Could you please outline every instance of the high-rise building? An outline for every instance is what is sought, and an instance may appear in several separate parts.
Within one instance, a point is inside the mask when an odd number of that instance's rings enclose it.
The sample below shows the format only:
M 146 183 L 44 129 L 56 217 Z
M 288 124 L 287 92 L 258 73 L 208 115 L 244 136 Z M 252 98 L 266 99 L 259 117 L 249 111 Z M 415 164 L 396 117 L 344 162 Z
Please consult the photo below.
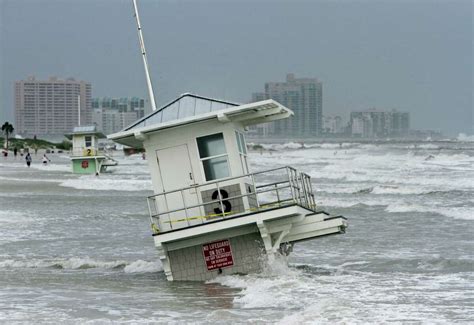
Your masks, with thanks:
M 37 80 L 33 76 L 23 80 L 15 82 L 15 128 L 18 133 L 25 136 L 62 135 L 71 131 L 75 126 L 91 124 L 91 83 L 83 81 L 77 81 L 73 78 L 62 80 L 52 76 L 49 80 Z
M 408 134 L 410 126 L 410 117 L 408 112 L 399 112 L 395 110 L 389 111 L 383 111 L 374 109 L 364 110 L 366 111 L 355 111 L 351 112 L 349 126 L 353 136 L 364 137 L 404 136 Z
M 328 135 L 339 134 L 344 133 L 344 127 L 342 119 L 340 116 L 323 116 L 323 130 L 324 134 Z
M 267 82 L 265 85 L 265 92 L 253 93 L 252 100 L 273 99 L 291 109 L 295 113 L 294 117 L 274 122 L 267 129 L 269 135 L 302 138 L 313 137 L 322 134 L 323 129 L 322 84 L 317 78 L 295 78 L 294 74 L 288 74 L 285 82 Z
M 101 131 L 106 134 L 109 134 L 117 132 L 123 129 L 144 116 L 146 112 L 146 104 L 145 99 L 134 97 L 127 97 L 117 98 L 104 97 L 100 98 L 92 98 L 92 104 L 93 112 L 92 121 L 97 127 Z

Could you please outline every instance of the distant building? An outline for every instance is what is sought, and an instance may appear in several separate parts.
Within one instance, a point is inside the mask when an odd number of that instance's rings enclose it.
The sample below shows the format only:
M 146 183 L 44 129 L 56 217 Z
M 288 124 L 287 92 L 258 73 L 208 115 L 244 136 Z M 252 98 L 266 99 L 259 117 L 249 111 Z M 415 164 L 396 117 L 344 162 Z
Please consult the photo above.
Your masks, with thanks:
M 144 99 L 136 97 L 127 97 L 117 98 L 103 97 L 101 98 L 93 98 L 92 101 L 93 114 L 92 119 L 92 123 L 96 125 L 99 130 L 106 134 L 109 134 L 117 132 L 123 129 L 144 116 L 146 112 L 146 103 Z
M 410 117 L 408 112 L 399 112 L 395 110 L 389 111 L 384 111 L 373 109 L 362 111 L 355 111 L 351 112 L 349 126 L 352 136 L 369 138 L 373 137 L 402 136 L 406 136 L 409 134 L 410 126 Z
M 324 134 L 329 135 L 337 134 L 341 134 L 345 131 L 342 118 L 339 116 L 323 116 L 323 130 Z
M 247 134 L 250 138 L 254 138 L 267 137 L 274 133 L 273 131 L 274 129 L 274 123 L 265 123 L 263 124 L 259 124 L 252 126 L 251 125 L 248 129 Z M 251 102 L 255 102 L 262 101 L 268 99 L 268 98 L 265 93 L 261 92 L 257 92 L 259 93 L 253 93 Z
M 268 136 L 304 138 L 317 136 L 323 134 L 322 84 L 317 78 L 295 78 L 294 74 L 288 74 L 285 82 L 267 82 L 265 85 L 265 91 L 252 94 L 252 101 L 268 99 L 273 99 L 292 110 L 295 114 L 293 117 L 278 121 L 272 123 L 252 130 L 256 135 L 270 135 Z
M 91 123 L 92 112 L 91 107 L 91 96 L 92 88 L 90 83 L 85 81 L 77 81 L 73 78 L 62 80 L 52 76 L 49 80 L 38 80 L 33 76 L 23 80 L 15 82 L 15 128 L 17 133 L 26 136 L 62 135 L 71 131 L 75 126 L 89 124 Z

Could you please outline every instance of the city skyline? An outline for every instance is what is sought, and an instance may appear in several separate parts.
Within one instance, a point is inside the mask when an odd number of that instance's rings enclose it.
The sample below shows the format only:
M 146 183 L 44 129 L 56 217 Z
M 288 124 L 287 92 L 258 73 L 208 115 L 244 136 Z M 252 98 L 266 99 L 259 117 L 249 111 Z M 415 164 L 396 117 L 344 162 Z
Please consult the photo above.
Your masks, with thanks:
M 413 128 L 439 130 L 454 135 L 460 132 L 472 133 L 472 3 L 468 1 L 437 3 L 428 1 L 412 2 L 381 2 L 361 1 L 333 3 L 322 1 L 273 2 L 270 7 L 267 1 L 206 1 L 194 2 L 138 1 L 152 77 L 160 107 L 185 91 L 230 101 L 246 102 L 252 92 L 271 80 L 278 80 L 289 72 L 301 77 L 317 76 L 324 84 L 324 114 L 348 115 L 350 111 L 376 107 L 392 107 L 411 113 Z M 0 121 L 13 120 L 13 82 L 33 73 L 40 79 L 53 75 L 88 80 L 95 86 L 92 96 L 131 94 L 147 98 L 144 75 L 131 3 L 127 1 L 74 2 L 46 1 L 41 2 L 0 0 L 0 106 Z
M 121 131 L 121 130 L 137 121 L 139 119 L 144 117 L 151 110 L 147 107 L 145 99 L 136 97 L 122 97 L 118 98 L 104 97 L 95 97 L 91 99 L 93 112 L 92 115 L 92 122 L 99 130 L 105 134 L 110 134 Z

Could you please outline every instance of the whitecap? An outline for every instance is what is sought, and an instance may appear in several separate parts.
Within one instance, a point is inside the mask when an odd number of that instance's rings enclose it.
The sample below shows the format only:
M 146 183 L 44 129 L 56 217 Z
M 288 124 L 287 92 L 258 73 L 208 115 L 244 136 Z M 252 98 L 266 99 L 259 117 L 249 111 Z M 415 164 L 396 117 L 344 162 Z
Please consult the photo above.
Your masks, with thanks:
M 427 207 L 422 205 L 412 204 L 399 204 L 392 204 L 386 207 L 385 211 L 393 213 L 401 213 L 414 212 L 435 214 L 439 214 L 448 217 L 456 219 L 470 220 L 474 220 L 474 207 Z
M 460 133 L 457 138 L 458 141 L 469 142 L 474 142 L 474 135 L 469 135 L 462 133 Z
M 162 266 L 160 262 L 151 262 L 140 260 L 138 260 L 124 267 L 124 272 L 129 273 L 153 273 L 158 272 L 163 270 Z
M 152 190 L 152 185 L 151 180 L 147 179 L 127 179 L 107 178 L 103 175 L 98 177 L 91 175 L 83 176 L 78 178 L 65 180 L 59 184 L 60 186 L 67 187 L 84 190 L 97 190 L 102 191 L 106 190 L 117 191 L 148 191 Z

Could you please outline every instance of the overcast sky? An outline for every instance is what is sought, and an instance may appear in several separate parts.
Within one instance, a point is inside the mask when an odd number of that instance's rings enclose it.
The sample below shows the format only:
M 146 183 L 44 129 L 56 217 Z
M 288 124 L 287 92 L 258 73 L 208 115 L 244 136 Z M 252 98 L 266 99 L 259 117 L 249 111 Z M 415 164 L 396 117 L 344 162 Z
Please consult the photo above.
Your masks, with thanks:
M 166 1 L 138 0 L 139 9 L 151 72 L 158 104 L 163 104 L 186 92 L 241 102 L 249 102 L 252 92 L 262 91 L 266 81 L 284 81 L 286 73 L 295 73 L 296 77 L 318 77 L 323 83 L 323 111 L 325 115 L 340 114 L 347 122 L 349 111 L 375 107 L 381 109 L 395 109 L 411 112 L 413 128 L 440 130 L 451 135 L 461 132 L 473 134 L 473 5 L 471 1 L 452 0 L 448 1 L 304 1 L 224 0 Z M 92 82 L 93 97 L 110 96 L 147 96 L 145 80 L 131 1 L 107 0 L 0 0 L 0 122 L 13 119 L 13 83 L 32 74 L 42 80 L 54 75 L 63 78 L 72 77 Z

